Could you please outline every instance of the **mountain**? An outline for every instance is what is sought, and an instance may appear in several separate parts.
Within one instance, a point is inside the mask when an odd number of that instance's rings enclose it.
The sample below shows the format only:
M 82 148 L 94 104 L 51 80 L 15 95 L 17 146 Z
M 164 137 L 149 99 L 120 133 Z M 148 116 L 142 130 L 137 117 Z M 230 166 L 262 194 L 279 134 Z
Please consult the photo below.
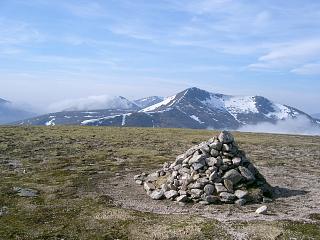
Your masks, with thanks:
M 35 116 L 35 114 L 21 109 L 15 106 L 15 105 L 8 101 L 1 98 L 0 99 L 0 124 L 6 124 L 17 121 Z
M 107 96 L 91 96 L 87 98 L 66 101 L 56 104 L 55 108 L 63 108 L 63 111 L 84 111 L 98 109 L 109 109 L 128 110 L 135 111 L 141 109 L 141 108 L 134 103 L 125 98 L 126 97 L 118 96 L 113 97 Z
M 311 115 L 313 118 L 320 119 L 320 113 L 316 113 Z
M 112 97 L 100 96 L 95 97 L 88 97 L 90 98 L 76 100 L 71 103 L 69 102 L 64 103 L 64 102 L 58 104 L 54 107 L 61 107 L 67 105 L 69 106 L 60 112 L 51 113 L 35 117 L 28 119 L 15 123 L 21 125 L 44 125 L 48 126 L 61 125 L 80 125 L 94 120 L 108 117 L 116 115 L 128 114 L 129 113 L 139 111 L 141 108 L 134 103 L 130 101 L 124 97 L 120 96 Z M 96 106 L 97 107 L 104 108 L 95 110 Z
M 95 126 L 121 126 L 144 127 L 163 127 L 184 128 L 205 129 L 209 128 L 220 129 L 239 129 L 240 127 L 262 123 L 275 123 L 280 120 L 293 119 L 303 116 L 312 124 L 318 125 L 317 121 L 305 113 L 295 108 L 273 102 L 266 98 L 261 96 L 233 96 L 216 93 L 212 93 L 198 88 L 189 88 L 170 97 L 166 98 L 162 101 L 142 109 L 137 108 L 122 110 L 124 109 L 103 110 L 86 112 L 82 111 L 63 112 L 46 115 L 24 121 L 20 124 L 43 125 L 66 124 L 75 124 Z M 153 97 L 144 99 L 152 99 Z
M 143 98 L 136 100 L 132 101 L 137 105 L 142 108 L 146 108 L 153 105 L 163 101 L 164 99 L 164 97 L 156 96 L 153 96 L 149 97 Z

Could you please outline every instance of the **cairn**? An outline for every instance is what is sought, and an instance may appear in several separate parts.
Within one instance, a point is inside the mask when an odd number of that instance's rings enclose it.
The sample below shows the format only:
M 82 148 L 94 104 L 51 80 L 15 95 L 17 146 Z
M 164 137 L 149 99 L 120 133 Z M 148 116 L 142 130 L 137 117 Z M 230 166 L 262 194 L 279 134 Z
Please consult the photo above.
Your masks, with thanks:
M 184 204 L 190 202 L 205 204 L 211 204 L 234 203 L 241 206 L 247 203 L 258 203 L 272 201 L 272 188 L 246 156 L 245 152 L 239 149 L 231 133 L 227 131 L 223 131 L 217 136 L 190 148 L 183 154 L 179 155 L 172 164 L 165 163 L 162 169 L 150 174 L 142 174 L 134 176 L 136 183 L 142 185 L 149 196 L 154 200 L 167 199 Z

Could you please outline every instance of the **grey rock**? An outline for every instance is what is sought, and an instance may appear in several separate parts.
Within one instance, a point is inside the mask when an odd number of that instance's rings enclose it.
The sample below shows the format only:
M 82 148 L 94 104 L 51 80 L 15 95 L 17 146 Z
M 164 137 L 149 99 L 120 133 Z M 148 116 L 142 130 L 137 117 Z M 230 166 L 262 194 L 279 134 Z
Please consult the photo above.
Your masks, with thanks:
M 234 137 L 233 136 L 230 132 L 226 131 L 224 131 L 220 133 L 218 137 L 219 141 L 222 143 L 230 143 L 234 141 Z
M 234 185 L 235 185 L 240 182 L 243 178 L 241 174 L 236 170 L 234 169 L 232 169 L 228 171 L 224 174 L 223 179 L 227 179 L 230 180 L 233 184 Z
M 154 172 L 154 173 L 149 174 L 146 179 L 148 181 L 152 181 L 152 182 L 156 181 L 159 177 L 159 173 L 158 172 Z
M 187 195 L 182 195 L 176 198 L 177 203 L 178 202 L 184 202 L 184 203 L 188 201 L 188 199 Z
M 239 157 L 234 157 L 232 160 L 232 164 L 236 166 L 239 166 L 241 163 L 242 159 Z
M 205 197 L 205 202 L 206 200 L 209 204 L 213 204 L 221 202 L 220 201 L 219 197 L 217 196 L 210 195 Z
M 9 210 L 8 207 L 4 206 L 0 208 L 0 217 L 3 216 L 8 215 L 9 214 Z
M 173 169 L 177 171 L 182 168 L 182 164 L 177 164 L 176 167 L 175 165 Z
M 148 191 L 152 191 L 156 189 L 155 188 L 154 184 L 153 184 L 149 182 L 145 182 L 144 184 L 144 188 L 148 193 Z
M 234 194 L 238 197 L 236 198 L 242 199 L 240 198 L 245 198 L 248 194 L 248 192 L 246 191 L 240 190 L 236 190 Z
M 182 164 L 182 163 L 186 157 L 185 154 L 180 154 L 182 155 L 177 156 L 175 162 L 176 165 L 181 164 Z
M 228 179 L 224 179 L 224 185 L 228 191 L 229 192 L 233 193 L 233 185 L 232 181 Z
M 139 185 L 142 185 L 143 183 L 143 181 L 138 179 L 134 181 L 136 182 L 135 183 Z
M 222 151 L 226 152 L 230 152 L 232 147 L 228 144 L 223 144 L 222 149 Z
M 244 199 L 242 198 L 235 201 L 235 203 L 236 205 L 241 206 L 243 206 L 248 202 Z
M 167 199 L 173 199 L 178 196 L 178 192 L 174 190 L 171 190 L 164 193 L 164 194 Z
M 248 168 L 241 166 L 238 167 L 238 168 L 242 176 L 248 181 L 253 181 L 255 180 L 255 176 L 254 175 Z
M 143 177 L 139 174 L 134 176 L 134 180 L 139 180 L 137 179 L 142 180 L 141 178 Z
M 204 160 L 205 160 L 206 156 L 205 158 L 205 155 L 201 155 L 197 153 L 195 153 L 192 157 L 191 159 L 190 157 L 189 164 L 192 165 L 194 163 L 198 163 Z
M 211 184 L 206 184 L 208 185 L 205 185 L 204 189 L 203 189 L 206 195 L 212 195 L 213 194 L 215 190 L 215 186 Z
M 14 189 L 13 189 L 17 194 L 18 196 L 23 197 L 36 197 L 38 195 L 38 191 L 33 189 L 26 188 L 14 187 Z
M 210 155 L 213 157 L 218 157 L 220 153 L 219 152 L 218 150 L 213 149 L 210 151 Z
M 209 202 L 205 201 L 199 201 L 199 204 L 204 205 L 209 205 Z
M 201 197 L 201 196 L 203 193 L 204 192 L 200 189 L 191 189 L 191 194 L 196 197 L 199 198 L 197 197 Z
M 164 192 L 161 190 L 155 190 L 151 192 L 149 196 L 153 199 L 155 200 L 159 200 L 163 198 L 164 196 Z
M 259 207 L 255 212 L 255 213 L 260 214 L 266 214 L 268 210 L 267 206 L 264 205 L 264 206 Z
M 193 163 L 192 166 L 195 171 L 196 171 L 204 167 L 204 164 L 200 162 L 196 162 L 198 163 Z
M 230 202 L 228 201 L 233 201 L 237 198 L 234 194 L 226 192 L 222 192 L 219 194 L 221 201 L 226 201 Z
M 196 183 L 192 183 L 188 185 L 188 188 L 191 189 L 200 189 L 202 186 L 202 184 L 198 182 L 194 182 Z
M 209 180 L 214 182 L 218 177 L 218 173 L 219 172 L 216 171 L 212 172 L 213 173 L 209 176 Z
M 217 193 L 226 192 L 227 192 L 227 190 L 223 184 L 221 183 L 215 183 L 214 186 L 215 184 L 215 188 L 217 192 Z
M 264 197 L 263 198 L 263 203 L 269 203 L 273 202 L 273 199 L 272 198 Z
M 222 149 L 222 143 L 217 140 L 216 140 L 208 146 L 211 148 L 219 151 Z

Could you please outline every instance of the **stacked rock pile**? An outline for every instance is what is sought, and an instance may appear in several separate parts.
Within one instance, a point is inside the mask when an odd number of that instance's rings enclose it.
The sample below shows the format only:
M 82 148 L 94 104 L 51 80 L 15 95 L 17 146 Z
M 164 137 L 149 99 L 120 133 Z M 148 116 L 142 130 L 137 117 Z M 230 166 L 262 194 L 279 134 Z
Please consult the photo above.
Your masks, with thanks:
M 241 206 L 249 202 L 257 203 L 271 201 L 272 193 L 272 188 L 246 156 L 244 151 L 239 150 L 234 138 L 230 132 L 222 131 L 219 135 L 189 149 L 183 154 L 178 156 L 172 164 L 165 163 L 162 169 L 150 174 L 142 174 L 134 176 L 136 183 L 144 186 L 147 193 L 154 200 L 167 199 L 183 203 L 192 202 L 205 204 L 235 203 Z

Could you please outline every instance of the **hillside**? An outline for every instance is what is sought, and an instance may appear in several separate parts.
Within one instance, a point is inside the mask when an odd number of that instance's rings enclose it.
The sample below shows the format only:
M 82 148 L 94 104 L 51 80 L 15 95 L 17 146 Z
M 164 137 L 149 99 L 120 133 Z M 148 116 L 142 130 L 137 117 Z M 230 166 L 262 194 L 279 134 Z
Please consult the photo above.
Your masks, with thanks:
M 320 234 L 320 209 L 319 205 L 320 189 L 319 179 L 320 137 L 288 135 L 238 133 L 234 134 L 240 146 L 272 185 L 276 186 L 277 196 L 273 203 L 267 203 L 271 214 L 258 216 L 254 214 L 254 210 L 261 205 L 253 204 L 239 208 L 232 205 L 202 206 L 181 206 L 169 201 L 156 202 L 148 197 L 142 188 L 134 183 L 133 176 L 138 173 L 151 171 L 157 169 L 167 161 L 173 161 L 175 157 L 193 145 L 208 139 L 217 132 L 204 130 L 168 129 L 88 127 L 0 127 L 0 194 L 0 239 L 291 239 L 316 239 Z

